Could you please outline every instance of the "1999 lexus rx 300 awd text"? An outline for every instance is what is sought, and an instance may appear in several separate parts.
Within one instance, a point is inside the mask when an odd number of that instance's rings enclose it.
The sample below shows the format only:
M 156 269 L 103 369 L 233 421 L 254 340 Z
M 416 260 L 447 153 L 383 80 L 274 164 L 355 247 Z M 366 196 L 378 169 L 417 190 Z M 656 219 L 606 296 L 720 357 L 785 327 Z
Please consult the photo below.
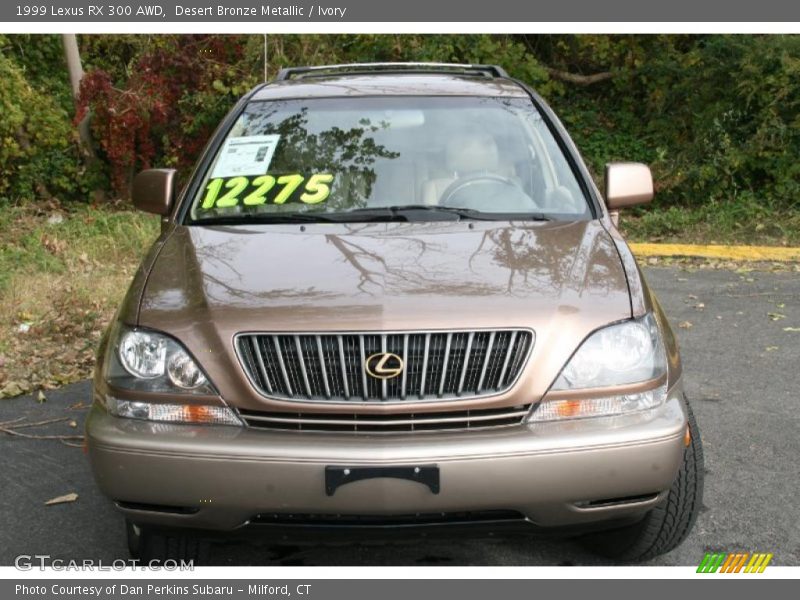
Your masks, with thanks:
M 100 348 L 86 439 L 96 482 L 125 516 L 131 553 L 142 558 L 198 558 L 213 537 L 250 534 L 269 539 L 375 534 L 523 529 L 580 535 L 599 552 L 630 562 L 670 551 L 688 535 L 702 502 L 702 454 L 699 433 L 682 389 L 681 365 L 673 332 L 611 216 L 618 208 L 650 201 L 654 190 L 648 167 L 631 163 L 608 164 L 602 197 L 561 123 L 540 97 L 496 66 L 401 63 L 287 69 L 243 98 L 223 120 L 180 193 L 173 170 L 145 170 L 133 181 L 134 204 L 162 217 L 162 233 L 145 258 Z

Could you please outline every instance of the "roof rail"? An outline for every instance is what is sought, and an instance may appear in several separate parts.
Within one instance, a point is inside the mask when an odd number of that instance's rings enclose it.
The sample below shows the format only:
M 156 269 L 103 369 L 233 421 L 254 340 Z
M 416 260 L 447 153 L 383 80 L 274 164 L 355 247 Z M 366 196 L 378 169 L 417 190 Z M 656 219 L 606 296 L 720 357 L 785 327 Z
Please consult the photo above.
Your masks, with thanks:
M 478 75 L 491 78 L 507 78 L 508 74 L 502 67 L 494 65 L 441 63 L 427 62 L 377 62 L 373 63 L 356 63 L 316 66 L 293 67 L 281 69 L 275 77 L 275 81 L 283 81 L 297 78 L 310 77 L 322 77 L 327 75 L 346 74 L 403 73 L 451 73 L 471 75 Z

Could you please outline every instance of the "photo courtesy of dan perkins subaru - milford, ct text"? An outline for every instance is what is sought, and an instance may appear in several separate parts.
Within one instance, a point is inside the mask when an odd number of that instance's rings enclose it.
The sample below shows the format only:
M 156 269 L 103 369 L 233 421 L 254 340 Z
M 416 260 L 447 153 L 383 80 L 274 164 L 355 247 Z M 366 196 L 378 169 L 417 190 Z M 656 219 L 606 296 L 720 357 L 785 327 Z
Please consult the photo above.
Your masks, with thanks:
M 253 584 L 246 586 L 236 587 L 229 585 L 197 584 L 188 585 L 172 584 L 158 584 L 134 585 L 109 583 L 104 585 L 56 584 L 49 585 L 36 585 L 16 584 L 14 593 L 18 596 L 43 596 L 49 593 L 56 596 L 92 596 L 96 597 L 117 595 L 126 596 L 171 596 L 182 595 L 203 596 L 207 595 L 220 596 L 231 596 L 235 591 L 242 592 L 247 591 L 248 595 L 271 596 L 290 596 L 294 593 L 300 596 L 307 596 L 311 594 L 311 584 L 293 584 L 291 590 L 289 585 Z

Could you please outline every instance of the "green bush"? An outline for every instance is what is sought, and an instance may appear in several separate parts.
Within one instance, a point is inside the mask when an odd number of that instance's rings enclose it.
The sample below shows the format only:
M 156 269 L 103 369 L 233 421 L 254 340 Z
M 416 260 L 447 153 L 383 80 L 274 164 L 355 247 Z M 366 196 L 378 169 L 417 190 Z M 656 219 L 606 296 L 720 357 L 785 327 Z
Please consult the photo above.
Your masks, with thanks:
M 55 198 L 62 200 L 74 199 L 86 191 L 80 182 L 82 170 L 77 144 L 75 129 L 66 110 L 59 104 L 57 97 L 45 91 L 37 90 L 29 83 L 20 67 L 5 55 L 5 51 L 0 46 L 0 115 L 0 141 L 0 197 L 16 202 Z
M 712 215 L 744 232 L 733 220 L 763 218 L 763 214 L 795 214 L 800 193 L 800 35 L 300 35 L 269 35 L 269 77 L 282 66 L 377 61 L 436 61 L 495 63 L 532 85 L 554 105 L 598 179 L 607 161 L 634 160 L 652 165 L 657 191 L 655 208 L 678 207 Z M 83 104 L 91 111 L 101 174 L 123 199 L 132 173 L 147 166 L 174 166 L 185 176 L 216 124 L 242 94 L 263 79 L 263 37 L 259 35 L 87 35 L 78 37 L 88 81 Z M 0 196 L 18 201 L 52 195 L 64 200 L 86 198 L 88 174 L 83 173 L 74 132 L 72 101 L 59 36 L 0 36 L 0 138 Z M 664 230 L 679 229 L 684 217 L 674 210 L 641 220 Z
M 656 163 L 665 191 L 671 199 L 691 207 L 711 202 L 735 203 L 745 196 L 771 208 L 797 208 L 800 195 L 800 167 L 796 158 L 800 153 L 800 36 L 710 36 L 698 40 L 688 52 L 664 57 L 649 64 L 640 76 L 648 78 L 648 92 L 639 112 L 642 117 L 652 116 L 646 130 L 664 150 Z

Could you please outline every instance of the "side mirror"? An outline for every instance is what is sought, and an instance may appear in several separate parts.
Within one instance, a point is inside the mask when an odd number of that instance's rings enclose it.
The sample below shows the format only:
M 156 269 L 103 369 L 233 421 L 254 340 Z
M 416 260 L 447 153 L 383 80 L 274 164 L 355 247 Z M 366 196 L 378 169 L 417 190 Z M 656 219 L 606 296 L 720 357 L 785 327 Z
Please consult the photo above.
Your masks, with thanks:
M 654 195 L 652 175 L 648 166 L 640 163 L 612 163 L 605 166 L 605 196 L 608 209 L 612 211 L 625 207 L 647 203 L 651 201 Z
M 148 169 L 137 174 L 133 180 L 132 189 L 132 199 L 135 206 L 143 211 L 164 216 L 169 215 L 172 207 L 174 192 L 176 169 Z

